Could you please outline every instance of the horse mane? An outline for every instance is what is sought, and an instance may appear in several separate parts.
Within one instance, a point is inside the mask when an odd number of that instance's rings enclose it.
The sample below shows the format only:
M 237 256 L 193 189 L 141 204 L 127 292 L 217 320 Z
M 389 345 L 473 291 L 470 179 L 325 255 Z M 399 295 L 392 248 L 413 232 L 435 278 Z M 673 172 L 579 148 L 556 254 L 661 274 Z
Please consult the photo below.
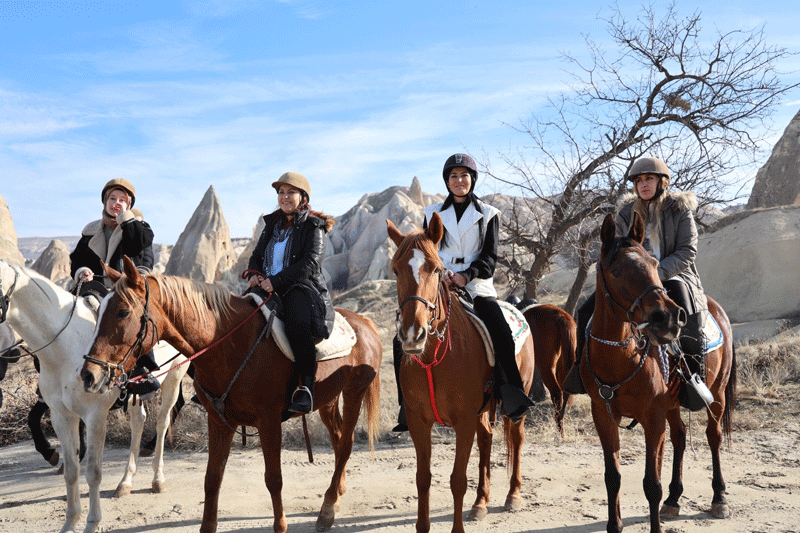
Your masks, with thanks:
M 438 254 L 438 247 L 428 237 L 422 230 L 414 230 L 408 234 L 404 240 L 400 244 L 394 257 L 399 261 L 411 254 L 413 249 L 419 249 L 439 266 L 443 266 L 441 260 Z
M 147 276 L 157 282 L 160 295 L 167 305 L 174 309 L 173 315 L 182 314 L 188 306 L 196 316 L 204 317 L 204 310 L 210 310 L 213 314 L 216 321 L 229 319 L 233 309 L 230 301 L 231 293 L 223 287 L 211 284 L 202 283 L 182 277 L 151 274 Z M 114 288 L 124 302 L 131 306 L 142 308 L 142 302 L 134 296 L 127 283 L 127 276 L 124 276 L 117 281 Z

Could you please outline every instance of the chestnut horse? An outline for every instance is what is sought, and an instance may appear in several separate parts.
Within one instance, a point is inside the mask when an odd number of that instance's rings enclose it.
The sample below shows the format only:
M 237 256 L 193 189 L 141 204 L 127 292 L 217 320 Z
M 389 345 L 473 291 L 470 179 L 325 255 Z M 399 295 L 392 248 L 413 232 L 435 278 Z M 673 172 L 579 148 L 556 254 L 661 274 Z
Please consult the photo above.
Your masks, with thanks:
M 643 486 L 649 504 L 650 532 L 661 532 L 658 507 L 662 497 L 661 474 L 667 421 L 673 448 L 673 469 L 668 496 L 660 513 L 677 517 L 682 490 L 682 464 L 686 441 L 686 428 L 682 419 L 677 391 L 670 392 L 657 345 L 667 344 L 678 337 L 685 314 L 666 294 L 659 280 L 656 261 L 642 248 L 645 226 L 637 214 L 626 237 L 615 237 L 615 219 L 610 215 L 604 220 L 601 231 L 601 256 L 597 264 L 597 295 L 590 335 L 584 350 L 581 376 L 591 400 L 592 415 L 603 448 L 608 505 L 607 532 L 622 531 L 619 494 L 620 489 L 619 430 L 621 417 L 633 418 L 643 427 L 646 446 L 646 466 Z M 706 433 L 712 456 L 713 474 L 712 516 L 721 518 L 729 516 L 719 456 L 722 434 L 729 436 L 735 403 L 736 367 L 730 322 L 723 309 L 709 296 L 709 310 L 721 328 L 724 340 L 722 346 L 704 356 L 706 381 L 714 400 L 707 408 L 708 419 Z
M 533 340 L 535 356 L 535 363 L 540 373 L 542 381 L 549 391 L 554 408 L 554 417 L 559 433 L 564 436 L 563 418 L 570 395 L 562 389 L 561 385 L 567 373 L 575 361 L 575 353 L 577 342 L 577 326 L 571 315 L 564 310 L 554 305 L 546 304 L 532 306 L 522 309 L 524 315 L 530 327 Z
M 462 506 L 467 487 L 467 467 L 476 432 L 478 436 L 479 460 L 479 479 L 476 499 L 471 512 L 471 518 L 481 519 L 486 516 L 489 499 L 490 462 L 492 435 L 489 414 L 496 404 L 486 392 L 486 386 L 493 376 L 481 336 L 467 315 L 458 298 L 451 298 L 442 281 L 443 265 L 438 255 L 437 245 L 442 238 L 444 229 L 438 214 L 434 214 L 425 232 L 416 231 L 405 236 L 387 219 L 388 235 L 398 247 L 391 264 L 397 278 L 398 308 L 398 336 L 403 346 L 404 354 L 400 371 L 400 381 L 404 395 L 409 431 L 415 447 L 417 460 L 418 517 L 416 527 L 418 533 L 430 530 L 429 506 L 431 449 L 431 432 L 434 423 L 438 421 L 454 428 L 456 435 L 456 457 L 450 481 L 454 502 L 453 532 L 463 533 Z M 504 432 L 511 480 L 505 506 L 507 511 L 521 508 L 520 488 L 522 480 L 520 470 L 521 449 L 524 438 L 524 417 L 515 423 L 504 417 Z M 534 370 L 533 340 L 528 336 L 517 358 L 526 392 L 530 389 Z
M 81 373 L 86 391 L 102 392 L 110 386 L 120 370 L 130 371 L 135 358 L 128 355 L 138 348 L 145 351 L 160 337 L 190 358 L 209 348 L 193 360 L 195 368 L 195 387 L 208 416 L 209 454 L 206 473 L 204 511 L 200 532 L 216 532 L 220 487 L 236 426 L 255 426 L 259 432 L 266 470 L 265 481 L 272 499 L 275 532 L 283 533 L 288 529 L 281 494 L 283 482 L 281 471 L 281 422 L 293 415 L 285 410 L 298 379 L 292 362 L 286 358 L 270 336 L 260 340 L 267 324 L 262 313 L 257 312 L 250 300 L 235 296 L 221 287 L 171 276 L 141 275 L 126 256 L 124 260 L 124 277 L 109 269 L 108 274 L 116 285 L 104 302 L 95 335 Z M 328 431 L 335 454 L 335 470 L 317 521 L 318 531 L 332 526 L 340 499 L 345 491 L 345 467 L 352 449 L 355 428 L 363 401 L 367 410 L 368 437 L 371 448 L 378 429 L 379 413 L 379 369 L 382 357 L 382 345 L 372 320 L 346 310 L 338 309 L 354 330 L 358 341 L 347 356 L 318 363 L 316 380 L 315 407 Z M 343 411 L 339 411 L 339 397 L 343 398 Z

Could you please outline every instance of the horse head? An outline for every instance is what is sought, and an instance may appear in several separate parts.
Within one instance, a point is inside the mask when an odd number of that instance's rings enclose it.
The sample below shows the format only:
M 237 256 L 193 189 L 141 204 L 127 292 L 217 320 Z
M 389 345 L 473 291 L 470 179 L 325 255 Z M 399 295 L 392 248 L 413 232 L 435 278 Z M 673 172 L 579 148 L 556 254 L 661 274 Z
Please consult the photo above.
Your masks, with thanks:
M 399 231 L 391 221 L 387 220 L 387 229 L 389 236 L 398 247 L 390 263 L 397 280 L 398 303 L 397 320 L 398 338 L 402 344 L 404 352 L 411 354 L 418 354 L 423 352 L 429 334 L 434 325 L 441 306 L 437 306 L 442 290 L 441 282 L 444 266 L 438 254 L 437 246 L 444 234 L 444 229 L 438 213 L 434 213 L 425 232 L 415 231 L 405 235 Z
M 152 301 L 148 280 L 138 271 L 132 261 L 125 255 L 124 260 L 124 275 L 103 264 L 107 276 L 114 283 L 114 287 L 101 304 L 95 331 L 80 374 L 86 392 L 104 393 L 114 379 L 123 383 L 133 368 L 138 357 L 152 349 L 158 340 L 159 328 L 156 321 L 160 314 L 158 306 Z
M 645 332 L 655 344 L 666 344 L 677 338 L 686 320 L 686 312 L 667 296 L 658 276 L 658 261 L 644 249 L 645 226 L 639 215 L 634 213 L 628 234 L 624 237 L 615 236 L 616 227 L 613 215 L 607 215 L 601 229 L 601 257 L 597 264 L 598 291 L 602 290 L 611 313 L 620 320 L 630 322 L 637 330 Z

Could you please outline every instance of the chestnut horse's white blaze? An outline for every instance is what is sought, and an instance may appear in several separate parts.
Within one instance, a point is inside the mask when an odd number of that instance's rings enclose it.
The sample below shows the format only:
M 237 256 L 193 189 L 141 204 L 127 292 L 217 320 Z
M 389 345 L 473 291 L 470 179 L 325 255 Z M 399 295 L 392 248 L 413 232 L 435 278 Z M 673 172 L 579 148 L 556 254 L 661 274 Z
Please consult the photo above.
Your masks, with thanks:
M 418 286 L 420 283 L 420 272 L 426 261 L 426 259 L 423 251 L 418 249 L 413 249 L 413 256 L 409 260 L 409 264 L 412 270 L 412 274 Z

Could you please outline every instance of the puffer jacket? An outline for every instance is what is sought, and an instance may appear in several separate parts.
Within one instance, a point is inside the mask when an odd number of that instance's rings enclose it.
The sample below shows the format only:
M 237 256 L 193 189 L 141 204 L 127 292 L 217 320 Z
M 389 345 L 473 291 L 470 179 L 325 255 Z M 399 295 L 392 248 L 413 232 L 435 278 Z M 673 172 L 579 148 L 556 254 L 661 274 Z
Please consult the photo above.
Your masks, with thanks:
M 117 225 L 112 232 L 107 244 L 102 219 L 91 222 L 83 229 L 81 238 L 70 256 L 72 278 L 77 283 L 79 277 L 86 270 L 91 270 L 97 279 L 102 279 L 105 286 L 111 289 L 111 283 L 104 276 L 101 260 L 119 272 L 123 272 L 123 256 L 127 255 L 135 265 L 144 271 L 152 269 L 154 262 L 154 255 L 152 247 L 154 233 L 137 208 L 118 214 Z
M 695 263 L 697 252 L 698 234 L 693 213 L 697 206 L 696 196 L 690 191 L 682 192 L 665 192 L 666 196 L 661 211 L 660 257 L 658 270 L 659 278 L 663 281 L 677 277 L 684 281 L 690 293 L 695 310 L 705 314 L 708 310 L 707 301 Z M 636 193 L 630 193 L 623 196 L 618 203 L 618 211 L 616 219 L 616 235 L 626 235 L 629 229 Z
M 310 294 L 313 302 L 312 317 L 312 336 L 316 338 L 328 338 L 332 331 L 335 314 L 330 295 L 322 271 L 322 262 L 325 251 L 325 235 L 335 223 L 333 218 L 321 213 L 306 210 L 296 214 L 288 256 L 284 261 L 285 267 L 278 273 L 268 277 L 277 295 L 283 295 L 291 288 L 298 286 Z M 248 269 L 262 272 L 265 252 L 275 226 L 281 219 L 281 211 L 277 211 L 264 216 L 265 226 L 248 263 Z

